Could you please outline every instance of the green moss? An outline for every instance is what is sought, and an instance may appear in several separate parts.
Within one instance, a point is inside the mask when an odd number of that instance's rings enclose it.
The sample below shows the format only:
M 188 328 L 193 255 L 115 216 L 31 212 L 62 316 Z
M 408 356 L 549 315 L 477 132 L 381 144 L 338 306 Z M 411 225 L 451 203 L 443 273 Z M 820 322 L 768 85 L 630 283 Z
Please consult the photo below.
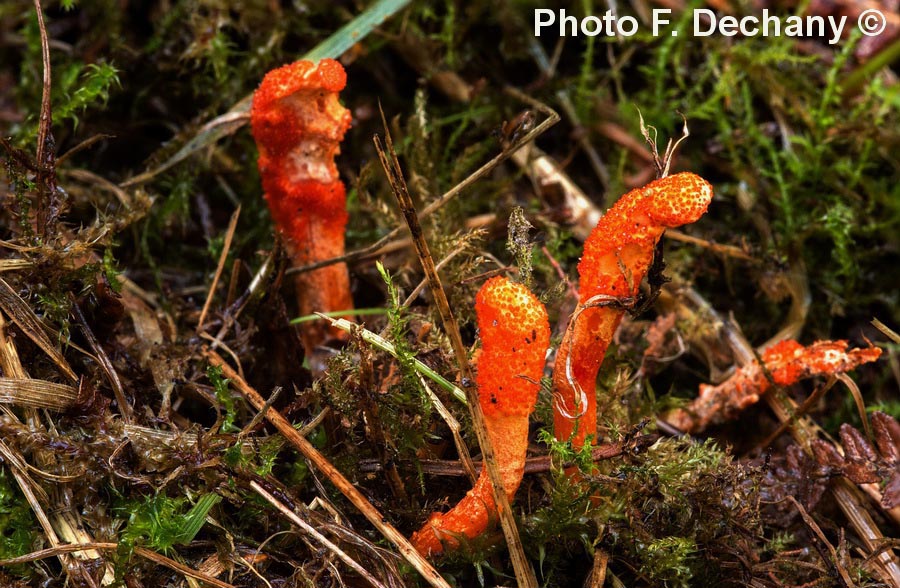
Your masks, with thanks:
M 129 545 L 140 544 L 168 554 L 176 544 L 184 545 L 190 543 L 203 526 L 208 513 L 221 499 L 217 494 L 204 494 L 191 506 L 185 497 L 170 498 L 160 493 L 135 501 L 130 501 L 119 506 L 118 512 L 128 520 L 122 535 L 122 540 Z
M 10 559 L 29 553 L 37 547 L 39 540 L 36 532 L 37 524 L 26 501 L 15 486 L 15 480 L 4 466 L 0 471 L 0 559 Z M 20 565 L 9 567 L 9 572 L 25 577 L 29 577 L 33 574 L 27 565 Z

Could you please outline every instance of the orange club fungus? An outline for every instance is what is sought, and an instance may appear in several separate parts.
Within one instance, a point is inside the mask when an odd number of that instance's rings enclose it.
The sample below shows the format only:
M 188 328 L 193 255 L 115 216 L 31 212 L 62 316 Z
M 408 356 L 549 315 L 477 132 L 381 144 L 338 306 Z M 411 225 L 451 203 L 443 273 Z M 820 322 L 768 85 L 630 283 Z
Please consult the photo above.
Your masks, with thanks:
M 680 173 L 653 181 L 642 188 L 633 190 L 624 195 L 607 211 L 585 241 L 584 252 L 578 267 L 580 277 L 579 304 L 571 319 L 558 352 L 553 373 L 554 408 L 554 434 L 559 441 L 570 439 L 576 448 L 583 446 L 588 436 L 596 437 L 596 378 L 605 354 L 626 309 L 636 299 L 641 283 L 652 263 L 657 243 L 666 228 L 673 228 L 696 221 L 704 214 L 713 196 L 712 186 L 706 181 L 693 173 Z
M 346 86 L 346 74 L 339 62 L 326 58 L 317 64 L 307 61 L 299 61 L 268 72 L 253 97 L 251 116 L 252 133 L 259 150 L 258 166 L 265 195 L 277 230 L 283 235 L 295 266 L 301 266 L 343 255 L 347 219 L 345 187 L 339 178 L 333 158 L 340 152 L 340 143 L 351 122 L 351 113 L 338 102 L 338 93 Z M 300 315 L 353 308 L 347 267 L 343 262 L 296 275 L 295 282 Z M 302 324 L 301 336 L 308 356 L 329 336 L 342 339 L 346 335 L 335 329 L 327 329 L 319 321 Z
M 485 282 L 476 297 L 477 322 L 482 345 L 476 378 L 479 400 L 484 415 L 487 432 L 495 451 L 495 457 L 506 496 L 512 501 L 523 476 L 528 440 L 528 421 L 536 402 L 550 337 L 548 318 L 543 304 L 524 286 L 502 277 L 496 277 Z M 433 514 L 422 528 L 412 536 L 411 542 L 421 554 L 434 556 L 442 554 L 444 550 L 458 547 L 462 541 L 481 535 L 498 518 L 489 476 L 483 469 L 476 484 L 454 508 L 447 512 Z
M 728 379 L 716 386 L 701 384 L 698 398 L 687 407 L 670 412 L 665 418 L 671 424 L 687 433 L 697 433 L 714 424 L 720 424 L 736 416 L 739 412 L 753 404 L 774 385 L 790 386 L 804 379 L 822 375 L 835 375 L 850 371 L 863 364 L 878 360 L 882 350 L 876 347 L 860 348 L 848 351 L 848 342 L 843 340 L 831 341 L 818 341 L 806 347 L 793 340 L 784 340 L 767 348 L 761 355 L 765 370 L 757 360 L 740 368 Z

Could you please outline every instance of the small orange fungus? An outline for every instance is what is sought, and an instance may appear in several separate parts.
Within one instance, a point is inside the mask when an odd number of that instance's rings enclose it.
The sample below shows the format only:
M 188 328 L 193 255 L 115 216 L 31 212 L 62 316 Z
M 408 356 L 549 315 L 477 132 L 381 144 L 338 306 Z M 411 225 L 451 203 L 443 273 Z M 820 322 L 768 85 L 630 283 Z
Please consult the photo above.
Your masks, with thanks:
M 657 242 L 665 230 L 694 222 L 704 214 L 713 196 L 712 186 L 706 181 L 693 173 L 678 173 L 655 181 L 642 188 L 630 191 L 619 199 L 600 220 L 585 242 L 584 253 L 578 267 L 580 278 L 580 300 L 558 352 L 553 375 L 554 405 L 554 434 L 558 440 L 571 439 L 576 448 L 581 447 L 588 436 L 596 436 L 596 403 L 595 388 L 597 373 L 626 308 L 635 298 L 652 261 Z
M 761 354 L 765 371 L 756 360 L 740 368 L 728 379 L 716 386 L 701 384 L 699 395 L 688 407 L 670 412 L 665 418 L 670 423 L 685 432 L 697 433 L 714 424 L 719 424 L 736 417 L 739 412 L 757 402 L 773 383 L 780 386 L 792 385 L 804 379 L 822 375 L 834 375 L 850 371 L 863 364 L 878 360 L 882 350 L 876 347 L 859 348 L 848 351 L 848 342 L 843 340 L 831 341 L 819 341 L 805 347 L 792 339 L 775 343 Z M 765 370 L 769 373 L 771 380 L 766 376 Z
M 524 286 L 496 276 L 485 283 L 476 297 L 476 311 L 482 349 L 478 362 L 477 384 L 480 404 L 484 413 L 486 429 L 495 451 L 495 457 L 506 494 L 511 502 L 523 477 L 528 439 L 528 419 L 535 406 L 550 336 L 547 313 L 542 303 Z M 455 507 L 446 513 L 435 513 L 411 539 L 412 544 L 424 555 L 440 555 L 446 549 L 457 548 L 462 540 L 474 538 L 484 532 L 497 517 L 491 482 L 486 472 L 482 471 L 475 485 Z
M 345 188 L 339 177 L 333 158 L 340 152 L 340 143 L 351 122 L 351 113 L 338 102 L 338 93 L 346 86 L 346 73 L 338 62 L 327 58 L 317 64 L 307 61 L 300 61 L 269 71 L 254 95 L 251 113 L 252 133 L 259 150 L 258 166 L 266 198 L 277 230 L 284 236 L 294 264 L 300 266 L 343 255 L 347 218 Z M 296 287 L 300 315 L 353 308 L 346 264 L 340 263 L 296 275 Z M 303 324 L 302 337 L 308 355 L 326 339 L 326 331 L 319 322 Z M 327 333 L 336 338 L 346 337 L 340 330 L 332 329 Z

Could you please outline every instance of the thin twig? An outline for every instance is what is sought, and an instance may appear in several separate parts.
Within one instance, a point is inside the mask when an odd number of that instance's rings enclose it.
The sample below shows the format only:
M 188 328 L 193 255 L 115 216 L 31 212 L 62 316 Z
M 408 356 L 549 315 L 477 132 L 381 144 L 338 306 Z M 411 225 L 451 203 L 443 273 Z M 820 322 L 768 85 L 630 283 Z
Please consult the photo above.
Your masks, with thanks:
M 275 426 L 282 435 L 334 484 L 337 488 L 370 522 L 387 539 L 397 547 L 403 557 L 433 586 L 441 588 L 449 588 L 449 585 L 443 578 L 419 552 L 409 543 L 408 539 L 389 523 L 386 519 L 366 498 L 337 468 L 294 428 L 290 422 L 276 410 L 268 408 L 265 413 L 266 419 Z M 263 410 L 266 406 L 265 400 L 229 365 L 214 351 L 204 348 L 202 353 L 212 365 L 220 367 L 224 375 L 237 390 L 258 410 Z
M 96 358 L 108 380 L 113 390 L 120 414 L 126 424 L 131 424 L 133 411 L 126 398 L 124 388 L 114 366 L 88 324 L 73 294 L 70 291 L 69 296 L 72 314 L 94 353 Z
M 419 219 L 423 220 L 442 207 L 461 193 L 472 184 L 488 174 L 501 163 L 516 153 L 520 148 L 533 141 L 559 121 L 559 115 L 554 111 L 542 103 L 538 102 L 511 88 L 507 88 L 506 92 L 520 99 L 526 98 L 525 102 L 532 105 L 547 117 L 538 125 L 506 149 L 487 162 L 461 182 L 435 200 L 418 212 Z M 287 275 L 306 272 L 337 263 L 350 262 L 367 257 L 373 254 L 398 237 L 403 232 L 403 227 L 396 227 L 376 242 L 368 246 L 352 251 L 341 256 L 325 260 L 304 266 L 291 268 L 286 271 Z
M 42 91 L 41 108 L 40 112 L 36 158 L 39 166 L 45 166 L 46 143 L 52 123 L 51 96 L 51 87 L 52 81 L 48 38 L 40 0 L 34 0 L 40 38 L 43 68 Z
M 507 543 L 516 577 L 521 588 L 537 588 L 537 581 L 533 571 L 526 558 L 510 505 L 495 458 L 491 440 L 488 435 L 468 359 L 467 349 L 463 342 L 458 326 L 438 275 L 416 211 L 395 152 L 386 120 L 382 111 L 382 120 L 385 132 L 385 147 L 378 136 L 374 137 L 375 147 L 406 222 L 415 246 L 419 259 L 429 283 L 430 290 L 440 313 L 445 332 L 449 338 L 458 363 L 475 431 L 487 469 L 499 518 Z
M 346 564 L 355 571 L 371 585 L 377 588 L 383 588 L 385 586 L 336 545 L 320 533 L 308 523 L 296 515 L 293 511 L 270 494 L 255 481 L 251 481 L 250 486 L 264 499 L 303 531 L 333 553 Z
M 56 160 L 56 165 L 58 166 L 79 152 L 88 148 L 100 141 L 108 139 L 115 138 L 115 136 L 110 134 L 100 133 L 92 136 L 82 141 L 61 155 Z M 117 185 L 117 189 L 121 190 Z
M 820 386 L 802 403 L 789 420 L 786 420 L 780 423 L 776 430 L 769 434 L 763 442 L 759 444 L 762 448 L 770 447 L 772 443 L 801 417 L 805 415 L 810 408 L 829 390 L 832 388 L 837 381 L 837 376 L 831 375 L 824 385 Z
M 847 571 L 840 563 L 837 552 L 828 540 L 819 526 L 800 503 L 792 496 L 787 496 L 787 499 L 792 503 L 799 513 L 806 526 L 811 530 L 818 541 L 827 551 L 828 557 L 822 557 L 829 562 L 838 575 L 846 588 L 856 588 Z
M 237 223 L 241 210 L 240 204 L 231 216 L 225 235 L 223 247 L 212 282 L 209 288 L 208 294 L 201 312 L 196 331 L 201 331 L 207 314 L 216 290 L 218 283 L 223 271 L 235 232 Z
M 48 231 L 58 214 L 54 154 L 51 132 L 52 120 L 51 90 L 52 78 L 48 36 L 40 0 L 33 0 L 36 14 L 40 38 L 43 70 L 42 77 L 42 94 L 36 152 L 36 161 L 38 168 L 36 182 L 38 190 L 37 215 L 37 226 L 41 235 L 47 236 Z
M 659 435 L 642 435 L 634 438 L 631 444 L 619 442 L 603 444 L 593 447 L 591 451 L 591 459 L 595 462 L 610 459 L 621 455 L 626 451 L 651 445 L 657 439 Z M 439 460 L 421 459 L 413 466 L 422 473 L 434 476 L 459 477 L 468 475 L 467 470 L 456 460 Z M 529 474 L 544 473 L 549 471 L 555 466 L 565 468 L 575 465 L 574 460 L 555 464 L 551 455 L 540 455 L 527 458 L 525 462 L 524 473 Z M 361 460 L 359 466 L 361 472 L 376 472 L 382 469 L 381 463 L 376 460 Z M 476 475 L 480 474 L 483 462 L 480 460 L 472 462 Z

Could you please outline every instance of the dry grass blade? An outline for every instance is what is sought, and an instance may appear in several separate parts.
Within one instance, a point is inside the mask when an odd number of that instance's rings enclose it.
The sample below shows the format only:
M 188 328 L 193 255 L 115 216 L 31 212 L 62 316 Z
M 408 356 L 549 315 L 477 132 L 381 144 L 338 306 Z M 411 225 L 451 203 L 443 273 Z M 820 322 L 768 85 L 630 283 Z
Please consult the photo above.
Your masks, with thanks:
M 224 268 L 236 228 L 237 222 L 240 215 L 241 207 L 239 206 L 231 216 L 226 232 L 223 246 L 214 276 L 213 280 L 209 288 L 208 294 L 201 312 L 198 322 L 197 331 L 201 331 L 207 314 Z
M 385 586 L 336 545 L 325 537 L 295 513 L 260 486 L 255 480 L 249 484 L 257 493 L 303 531 L 333 553 L 348 566 L 355 571 L 371 585 L 377 588 L 383 588 Z
M 0 278 L 0 307 L 22 331 L 30 339 L 50 357 L 64 375 L 73 382 L 77 382 L 78 378 L 62 354 L 51 342 L 41 322 L 27 303 L 23 300 L 19 296 L 6 281 Z
M 536 101 L 512 88 L 505 88 L 507 93 L 531 105 L 547 117 L 530 131 L 472 173 L 462 181 L 426 206 L 418 214 L 418 219 L 423 220 L 442 207 L 474 183 L 488 174 L 500 164 L 512 156 L 520 149 L 535 139 L 559 121 L 559 117 L 557 113 L 542 103 Z M 403 227 L 396 227 L 373 244 L 353 251 L 339 257 L 328 259 L 312 264 L 287 270 L 287 275 L 311 271 L 318 268 L 342 262 L 349 262 L 364 258 L 376 253 L 398 237 L 403 231 Z
M 25 473 L 25 468 L 35 469 L 21 459 L 10 459 L 11 450 L 3 443 L 3 451 L 15 478 L 39 522 L 49 543 L 54 547 L 64 542 L 81 544 L 93 542 L 93 538 L 82 526 L 77 513 L 62 495 L 61 489 L 55 485 L 46 493 Z M 13 341 L 6 336 L 6 319 L 0 312 L 0 367 L 5 373 L 22 380 L 29 379 L 28 374 L 22 365 Z M 101 558 L 98 552 L 89 550 L 73 555 L 58 555 L 70 578 L 77 582 L 79 577 L 84 585 L 97 588 L 97 583 L 81 560 L 92 560 L 90 565 L 96 565 Z M 45 449 L 39 449 L 34 452 L 35 461 L 41 469 L 56 465 L 56 457 L 54 453 Z M 41 430 L 47 427 L 40 419 L 36 408 L 25 406 L 24 411 L 28 426 Z M 102 586 L 111 585 L 116 579 L 111 563 L 100 561 L 103 571 Z M 42 504 L 51 505 L 50 516 L 46 513 Z M 8 418 L 16 418 L 10 411 L 5 410 Z M 37 499 L 37 493 L 44 499 L 40 504 Z
M 516 577 L 520 587 L 537 587 L 537 581 L 533 571 L 526 558 L 512 511 L 494 455 L 494 451 L 484 421 L 484 415 L 478 400 L 477 391 L 472 384 L 474 380 L 468 360 L 467 352 L 444 290 L 438 275 L 394 149 L 388 127 L 382 110 L 382 119 L 385 132 L 386 151 L 377 135 L 374 139 L 376 149 L 402 213 L 406 221 L 418 255 L 440 314 L 445 331 L 449 338 L 458 362 L 464 385 L 474 429 L 481 449 L 491 484 L 500 522 L 506 539 Z
M 104 549 L 116 549 L 119 544 L 106 542 L 97 542 L 93 543 L 60 545 L 55 547 L 40 550 L 16 557 L 3 560 L 0 560 L 0 566 L 13 566 L 36 561 L 65 554 L 91 550 Z
M 438 396 L 430 388 L 422 375 L 418 374 L 419 381 L 437 411 L 444 420 L 451 432 L 455 446 L 459 455 L 459 462 L 473 485 L 477 482 L 477 475 L 475 466 L 467 447 L 463 441 L 460 431 L 461 427 L 459 423 L 448 409 L 444 405 Z
M 838 555 L 835 549 L 828 540 L 819 526 L 798 501 L 791 495 L 786 498 L 792 503 L 799 513 L 806 526 L 812 531 L 817 539 L 820 546 L 827 550 L 828 557 L 823 557 L 824 560 L 829 562 L 837 573 L 843 585 L 847 588 L 855 588 L 855 585 L 849 576 L 847 571 L 839 560 Z
M 88 324 L 75 299 L 74 295 L 70 292 L 70 297 L 72 313 L 95 355 L 98 362 L 102 368 L 113 390 L 119 410 L 125 423 L 131 423 L 133 410 L 126 398 L 123 386 L 114 366 Z
M 193 578 L 216 588 L 237 588 L 231 584 L 206 575 L 187 566 L 160 554 L 141 547 L 134 547 L 134 553 L 144 558 L 176 571 L 189 578 Z
M 833 483 L 831 490 L 841 510 L 859 535 L 869 554 L 875 554 L 871 561 L 876 575 L 889 586 L 900 588 L 900 568 L 892 552 L 881 550 L 886 540 L 879 528 L 863 504 L 865 498 L 853 484 L 844 478 L 839 478 Z
M 337 468 L 294 428 L 290 422 L 274 409 L 268 407 L 265 414 L 266 419 L 275 426 L 278 431 L 335 485 L 338 489 L 391 543 L 395 545 L 402 555 L 423 577 L 430 585 L 441 588 L 449 588 L 449 585 L 431 565 L 409 542 L 404 535 L 386 521 L 385 517 L 370 503 L 362 493 L 351 484 Z M 210 363 L 221 368 L 225 377 L 229 379 L 231 384 L 258 410 L 266 409 L 266 402 L 239 374 L 216 353 L 205 348 L 203 353 Z
M 34 264 L 32 261 L 26 259 L 16 258 L 11 259 L 6 259 L 0 260 L 0 272 L 16 271 L 30 267 Z
M 872 319 L 871 324 L 888 337 L 895 343 L 900 344 L 900 335 L 893 330 L 886 326 L 884 323 L 877 319 Z
M 316 313 L 319 317 L 330 322 L 332 326 L 349 333 L 357 333 L 363 340 L 379 349 L 388 353 L 396 358 L 399 354 L 393 344 L 377 334 L 360 327 L 356 324 L 344 319 L 336 319 L 320 313 Z M 468 403 L 465 392 L 453 383 L 449 381 L 418 359 L 412 358 L 414 369 L 419 373 L 423 374 L 449 392 L 464 405 Z
M 59 411 L 64 410 L 74 404 L 78 397 L 77 389 L 69 385 L 28 378 L 0 378 L 0 403 L 4 403 L 35 408 L 41 408 Z

